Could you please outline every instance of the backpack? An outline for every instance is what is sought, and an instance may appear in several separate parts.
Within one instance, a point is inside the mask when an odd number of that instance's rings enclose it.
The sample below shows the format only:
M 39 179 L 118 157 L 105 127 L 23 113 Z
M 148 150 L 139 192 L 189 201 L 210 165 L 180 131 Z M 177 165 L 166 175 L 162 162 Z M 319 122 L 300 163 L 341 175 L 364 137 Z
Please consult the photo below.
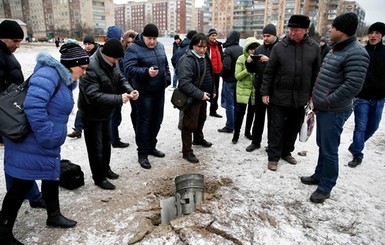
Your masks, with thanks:
M 84 174 L 80 166 L 71 162 L 70 160 L 62 159 L 60 162 L 60 173 L 59 186 L 60 186 L 67 189 L 72 190 L 84 185 Z

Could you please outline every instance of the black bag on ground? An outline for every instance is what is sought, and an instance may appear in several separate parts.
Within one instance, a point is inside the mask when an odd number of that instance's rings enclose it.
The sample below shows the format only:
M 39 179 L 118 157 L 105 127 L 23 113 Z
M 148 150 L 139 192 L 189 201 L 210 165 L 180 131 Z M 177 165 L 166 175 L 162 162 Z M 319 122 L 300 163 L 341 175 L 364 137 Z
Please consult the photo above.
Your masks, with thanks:
M 60 175 L 59 186 L 71 190 L 73 190 L 79 187 L 84 185 L 84 174 L 80 166 L 71 162 L 70 160 L 62 159 L 60 163 Z

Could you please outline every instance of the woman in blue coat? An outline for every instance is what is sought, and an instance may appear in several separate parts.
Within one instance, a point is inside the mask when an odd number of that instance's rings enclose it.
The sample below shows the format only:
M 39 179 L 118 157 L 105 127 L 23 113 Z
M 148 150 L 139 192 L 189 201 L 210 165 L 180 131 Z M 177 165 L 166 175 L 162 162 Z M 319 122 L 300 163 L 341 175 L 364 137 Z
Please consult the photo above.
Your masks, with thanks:
M 42 180 L 42 194 L 45 201 L 48 216 L 46 224 L 52 227 L 69 228 L 75 226 L 77 222 L 66 218 L 61 214 L 59 204 L 60 149 L 66 138 L 68 117 L 72 110 L 74 103 L 72 91 L 76 85 L 76 81 L 84 74 L 89 62 L 89 56 L 78 44 L 64 44 L 60 49 L 61 55 L 60 63 L 47 53 L 40 53 L 37 57 L 37 64 L 29 81 L 29 86 L 24 104 L 24 110 L 31 127 L 31 133 L 21 142 L 14 142 L 5 138 L 4 159 L 5 164 L 4 171 L 15 179 L 4 198 L 0 218 L 0 244 L 22 244 L 13 237 L 12 229 L 19 210 L 26 194 L 34 184 L 34 180 Z

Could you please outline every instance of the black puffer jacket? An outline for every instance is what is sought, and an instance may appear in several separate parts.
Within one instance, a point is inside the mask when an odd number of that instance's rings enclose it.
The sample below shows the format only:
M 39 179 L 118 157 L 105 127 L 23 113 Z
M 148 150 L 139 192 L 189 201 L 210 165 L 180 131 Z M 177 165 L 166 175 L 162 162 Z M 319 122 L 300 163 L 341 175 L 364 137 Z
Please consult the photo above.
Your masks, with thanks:
M 201 77 L 201 72 L 198 60 L 198 58 L 189 50 L 180 58 L 178 62 L 178 81 L 179 79 L 178 87 L 186 94 L 196 100 L 201 100 L 205 92 L 198 88 Z M 211 68 L 211 62 L 206 52 L 205 58 L 206 60 L 206 64 L 209 64 Z M 212 80 L 214 81 L 214 75 L 212 69 L 206 71 L 206 73 L 211 73 Z M 212 90 L 211 94 L 214 94 L 215 88 L 214 83 L 212 82 Z
M 239 56 L 243 54 L 243 48 L 239 45 L 240 33 L 237 31 L 231 31 L 228 35 L 226 41 L 222 44 L 225 49 L 223 53 L 223 61 L 222 59 L 223 67 L 220 75 L 223 79 L 224 80 L 222 81 L 235 83 L 237 80 L 234 75 L 235 73 L 235 68 L 236 62 Z
M 185 38 L 180 44 L 178 48 L 173 55 L 171 59 L 172 64 L 174 68 L 177 68 L 177 63 L 179 59 L 180 58 L 189 50 L 189 46 L 192 40 Z
M 352 110 L 353 107 L 352 100 L 360 91 L 364 82 L 369 62 L 369 56 L 362 45 L 358 43 L 356 37 L 353 36 L 348 39 L 334 45 L 323 61 L 316 83 L 314 87 L 312 101 L 313 99 L 314 109 L 322 111 L 336 111 L 336 112 Z
M 20 84 L 24 81 L 24 77 L 22 72 L 20 63 L 17 60 L 13 54 L 9 50 L 4 42 L 0 41 L 0 92 L 3 92 L 10 84 L 15 83 Z
M 378 44 L 373 46 L 368 43 L 365 48 L 368 53 L 370 57 L 370 62 L 366 77 L 365 82 L 360 92 L 356 97 L 369 100 L 377 100 L 385 98 L 385 46 L 380 41 Z
M 320 50 L 319 45 L 305 34 L 304 38 L 299 45 L 294 42 L 287 36 L 285 37 L 273 47 L 267 64 L 263 74 L 263 81 L 260 92 L 262 96 L 269 95 L 271 104 L 297 108 L 305 106 L 309 100 L 313 86 L 319 70 L 320 62 Z
M 130 93 L 133 89 L 121 74 L 117 63 L 112 67 L 104 60 L 101 53 L 102 47 L 100 47 L 95 54 L 90 57 L 90 62 L 85 75 L 80 80 L 79 90 L 78 107 L 81 117 L 90 120 L 100 121 L 109 120 L 111 113 L 116 106 L 122 104 L 122 98 L 121 94 L 125 92 Z

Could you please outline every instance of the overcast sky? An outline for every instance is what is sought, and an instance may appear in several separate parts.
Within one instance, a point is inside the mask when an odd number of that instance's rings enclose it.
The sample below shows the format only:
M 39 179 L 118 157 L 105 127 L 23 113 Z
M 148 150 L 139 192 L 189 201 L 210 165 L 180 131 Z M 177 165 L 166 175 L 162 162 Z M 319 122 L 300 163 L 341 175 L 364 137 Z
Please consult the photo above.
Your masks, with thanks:
M 359 4 L 365 11 L 366 13 L 365 22 L 369 25 L 375 22 L 380 21 L 385 23 L 385 16 L 384 12 L 385 8 L 385 1 L 383 0 L 356 0 Z M 204 1 L 205 0 L 195 0 L 197 5 L 198 6 L 202 5 Z M 114 0 L 115 3 L 125 3 L 129 0 Z

